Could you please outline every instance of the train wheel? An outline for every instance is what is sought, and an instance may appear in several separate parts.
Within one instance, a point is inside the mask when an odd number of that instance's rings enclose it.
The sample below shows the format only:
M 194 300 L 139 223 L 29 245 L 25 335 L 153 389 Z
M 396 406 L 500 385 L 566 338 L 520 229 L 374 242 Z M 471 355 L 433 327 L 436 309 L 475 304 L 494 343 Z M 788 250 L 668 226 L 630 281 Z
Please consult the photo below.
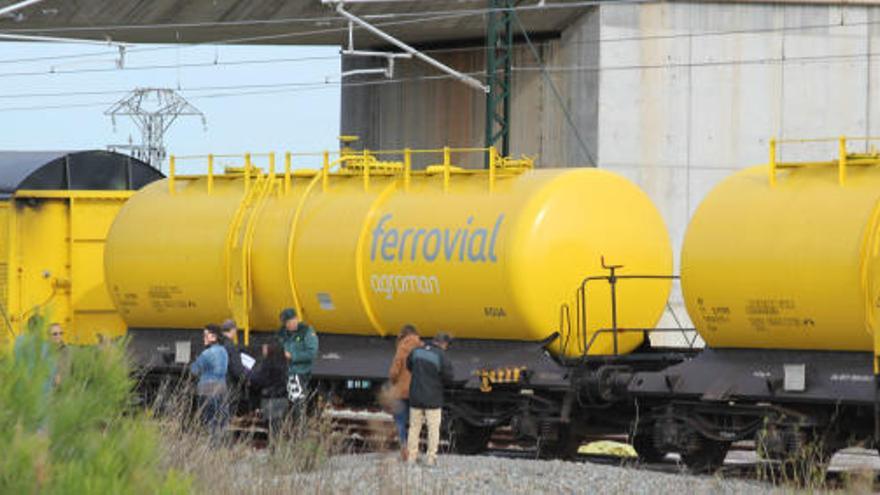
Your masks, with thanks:
M 705 437 L 697 433 L 694 433 L 687 449 L 681 453 L 681 457 L 682 461 L 689 470 L 694 473 L 705 474 L 711 474 L 718 470 L 723 464 L 730 446 L 729 442 L 713 440 Z
M 551 440 L 539 436 L 537 444 L 537 454 L 539 458 L 546 459 L 560 459 L 569 460 L 574 459 L 577 455 L 583 439 L 579 436 L 573 434 L 570 427 L 564 426 L 559 426 L 559 430 L 555 438 Z
M 459 417 L 451 422 L 449 429 L 449 434 L 450 450 L 455 453 L 465 455 L 474 455 L 479 454 L 485 451 L 492 434 L 494 431 L 494 427 L 480 427 L 468 424 Z
M 666 458 L 666 453 L 656 448 L 652 432 L 652 428 L 649 428 L 644 431 L 640 431 L 636 432 L 632 439 L 632 446 L 636 451 L 639 461 L 645 463 L 656 463 L 661 462 Z

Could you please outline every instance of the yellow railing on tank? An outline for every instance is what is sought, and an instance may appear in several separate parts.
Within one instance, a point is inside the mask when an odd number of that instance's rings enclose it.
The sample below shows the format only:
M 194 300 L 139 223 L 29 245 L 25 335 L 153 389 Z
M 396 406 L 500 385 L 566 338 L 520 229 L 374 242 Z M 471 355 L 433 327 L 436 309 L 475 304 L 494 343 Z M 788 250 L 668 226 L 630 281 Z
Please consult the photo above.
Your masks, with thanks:
M 777 170 L 784 169 L 815 167 L 838 167 L 838 181 L 841 186 L 846 185 L 847 167 L 856 166 L 865 166 L 880 165 L 880 154 L 871 146 L 870 151 L 861 153 L 850 153 L 847 148 L 848 143 L 853 141 L 862 142 L 880 141 L 880 137 L 867 136 L 853 137 L 840 136 L 835 138 L 787 139 L 770 138 L 769 143 L 769 158 L 768 162 L 769 180 L 772 187 L 777 185 Z M 826 161 L 780 162 L 778 158 L 778 148 L 780 144 L 833 143 L 837 141 L 837 159 Z
M 457 148 L 447 147 L 431 149 L 359 150 L 344 147 L 338 152 L 325 151 L 314 153 L 284 152 L 283 193 L 289 193 L 293 177 L 299 174 L 310 177 L 320 174 L 322 191 L 329 187 L 329 178 L 333 175 L 360 175 L 363 179 L 364 188 L 368 190 L 373 176 L 402 176 L 404 190 L 408 190 L 413 175 L 430 176 L 439 174 L 442 178 L 444 192 L 449 190 L 452 176 L 464 174 L 477 175 L 483 174 L 487 176 L 490 191 L 494 189 L 497 178 L 503 173 L 519 173 L 534 167 L 534 160 L 529 157 L 514 158 L 501 156 L 494 147 L 473 147 Z M 168 185 L 170 194 L 176 194 L 178 181 L 205 178 L 207 192 L 212 194 L 217 178 L 244 177 L 245 192 L 250 188 L 255 178 L 264 175 L 263 169 L 253 164 L 254 157 L 265 157 L 268 162 L 268 177 L 273 183 L 276 179 L 275 152 L 270 153 L 216 154 L 183 156 L 171 155 L 169 159 Z M 177 174 L 180 160 L 205 160 L 207 174 L 189 175 Z M 487 168 L 469 168 L 453 163 L 452 155 L 479 154 L 485 158 Z M 293 169 L 294 158 L 321 157 L 320 167 Z M 436 155 L 440 157 L 440 163 L 428 163 L 424 170 L 413 170 L 413 157 Z M 240 159 L 243 163 L 238 167 L 227 167 L 225 173 L 216 174 L 215 165 L 218 158 Z M 399 159 L 384 159 L 392 156 Z

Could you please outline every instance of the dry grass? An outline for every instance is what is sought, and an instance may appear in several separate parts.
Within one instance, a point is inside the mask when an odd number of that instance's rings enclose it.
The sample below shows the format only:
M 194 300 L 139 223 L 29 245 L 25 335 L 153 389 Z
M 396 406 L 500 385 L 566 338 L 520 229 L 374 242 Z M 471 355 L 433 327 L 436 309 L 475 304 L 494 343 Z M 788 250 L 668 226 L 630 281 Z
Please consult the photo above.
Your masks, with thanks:
M 263 435 L 229 434 L 219 440 L 212 437 L 199 423 L 198 414 L 193 408 L 194 399 L 192 385 L 183 381 L 168 386 L 160 394 L 152 409 L 152 419 L 160 425 L 163 464 L 191 477 L 195 492 L 213 495 L 240 494 L 317 493 L 362 495 L 366 492 L 388 494 L 419 493 L 448 493 L 452 490 L 443 468 L 428 470 L 408 468 L 399 461 L 398 452 L 382 434 L 387 431 L 387 425 L 376 426 L 378 442 L 370 444 L 370 450 L 380 454 L 358 454 L 356 447 L 349 443 L 348 435 L 338 430 L 317 405 L 313 413 L 293 420 L 283 426 L 283 433 L 265 443 Z
M 216 495 L 228 493 L 274 493 L 309 488 L 298 482 L 297 474 L 320 471 L 332 456 L 345 452 L 341 435 L 332 431 L 330 422 L 318 414 L 289 420 L 282 427 L 283 433 L 271 438 L 267 446 L 262 432 L 232 434 L 228 432 L 219 438 L 214 438 L 200 425 L 198 412 L 193 409 L 194 399 L 192 387 L 186 383 L 176 383 L 164 388 L 152 409 L 154 420 L 160 424 L 164 463 L 192 476 L 196 491 Z

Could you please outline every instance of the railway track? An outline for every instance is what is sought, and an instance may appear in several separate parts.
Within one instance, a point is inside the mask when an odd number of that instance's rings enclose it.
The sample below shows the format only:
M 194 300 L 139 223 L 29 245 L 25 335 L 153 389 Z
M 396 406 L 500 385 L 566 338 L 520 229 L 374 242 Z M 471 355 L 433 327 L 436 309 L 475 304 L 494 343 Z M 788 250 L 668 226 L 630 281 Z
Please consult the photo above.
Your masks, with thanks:
M 396 429 L 392 416 L 380 410 L 329 409 L 325 414 L 330 423 L 330 430 L 344 438 L 344 449 L 350 453 L 391 452 L 397 450 Z M 844 487 L 848 477 L 854 474 L 873 477 L 874 490 L 880 489 L 880 458 L 875 451 L 864 449 L 847 449 L 836 454 L 826 474 L 826 483 L 829 488 Z M 767 481 L 766 472 L 771 463 L 760 458 L 751 442 L 740 442 L 732 445 L 724 464 L 717 474 L 723 477 Z M 612 455 L 579 453 L 573 461 L 625 467 L 669 474 L 686 474 L 687 470 L 676 454 L 669 454 L 664 461 L 655 463 L 641 463 L 634 458 Z M 511 431 L 506 428 L 499 428 L 490 439 L 487 450 L 481 455 L 512 459 L 539 459 L 536 446 L 515 440 Z M 265 447 L 266 429 L 257 423 L 240 422 L 232 425 L 237 434 L 249 436 L 257 448 Z M 609 436 L 598 440 L 609 440 L 625 443 L 626 439 L 621 436 Z M 441 438 L 441 450 L 450 448 L 448 443 Z

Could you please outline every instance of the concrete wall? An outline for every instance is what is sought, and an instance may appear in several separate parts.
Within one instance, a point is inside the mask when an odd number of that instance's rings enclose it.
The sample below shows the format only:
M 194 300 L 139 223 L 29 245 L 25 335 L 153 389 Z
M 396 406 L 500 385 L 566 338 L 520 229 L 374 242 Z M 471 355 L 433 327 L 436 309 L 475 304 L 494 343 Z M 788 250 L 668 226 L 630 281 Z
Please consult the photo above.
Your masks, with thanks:
M 636 181 L 654 200 L 666 220 L 677 254 L 690 216 L 711 188 L 735 170 L 766 161 L 768 140 L 773 136 L 796 138 L 872 135 L 880 125 L 880 74 L 875 54 L 880 52 L 880 9 L 866 6 L 663 2 L 643 4 L 604 4 L 573 21 L 559 39 L 541 43 L 542 56 L 563 100 L 559 103 L 526 47 L 519 47 L 515 63 L 512 147 L 515 153 L 538 154 L 542 166 L 575 166 L 588 164 L 584 148 L 598 158 L 599 166 L 616 171 Z M 365 135 L 370 147 L 400 146 L 481 145 L 484 96 L 455 82 L 446 81 L 423 84 L 384 85 L 362 90 L 344 89 L 342 129 Z M 790 145 L 780 148 L 780 159 L 827 158 L 836 156 L 836 144 L 801 146 Z M 483 70 L 481 51 L 444 56 L 444 60 L 465 71 Z M 679 317 L 688 323 L 677 288 L 671 302 Z M 423 74 L 437 73 L 410 63 L 407 70 Z M 571 126 L 565 116 L 564 107 L 572 118 Z M 663 325 L 675 324 L 668 316 Z
M 373 76 L 359 76 L 347 79 L 347 84 L 371 81 L 376 85 L 345 88 L 342 93 L 341 128 L 343 133 L 358 135 L 369 149 L 434 148 L 446 145 L 457 147 L 484 147 L 485 93 L 448 78 L 432 67 L 417 61 L 398 61 L 394 76 L 404 82 L 388 82 Z M 524 43 L 516 47 L 513 66 L 521 69 L 513 73 L 511 152 L 516 155 L 523 154 L 537 157 L 541 166 L 590 165 L 588 156 L 597 157 L 598 71 L 549 74 L 556 87 L 556 93 L 543 73 L 533 69 L 538 66 L 534 53 Z M 575 20 L 561 38 L 534 43 L 535 49 L 548 66 L 571 66 L 585 62 L 596 66 L 599 61 L 598 45 L 570 42 L 598 29 L 599 10 L 595 8 Z M 431 55 L 457 70 L 484 78 L 485 53 L 482 47 L 465 47 L 457 50 L 426 51 Z M 377 67 L 384 64 L 374 59 L 343 57 L 343 70 Z M 563 107 L 568 111 L 577 132 L 568 123 Z M 472 165 L 482 165 L 477 159 Z
M 624 174 L 641 185 L 660 208 L 669 227 L 676 253 L 680 253 L 682 239 L 690 216 L 713 186 L 737 169 L 766 162 L 770 136 L 800 138 L 872 135 L 878 123 L 877 89 L 878 9 L 864 7 L 689 3 L 610 5 L 601 9 L 601 69 L 598 128 L 601 166 Z M 780 148 L 781 159 L 828 159 L 836 156 L 836 142 L 825 145 L 787 145 Z M 680 315 L 685 315 L 677 292 L 672 299 Z

